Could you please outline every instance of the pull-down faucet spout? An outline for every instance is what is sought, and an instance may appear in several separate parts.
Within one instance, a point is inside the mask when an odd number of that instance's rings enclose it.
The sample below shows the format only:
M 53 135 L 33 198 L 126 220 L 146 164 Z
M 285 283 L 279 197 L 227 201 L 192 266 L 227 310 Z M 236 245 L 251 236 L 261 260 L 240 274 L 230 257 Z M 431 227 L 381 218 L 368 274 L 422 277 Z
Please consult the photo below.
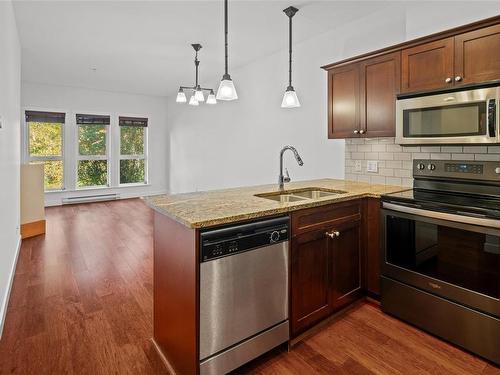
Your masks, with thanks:
M 303 162 L 298 152 L 293 146 L 287 145 L 282 148 L 280 152 L 280 172 L 278 180 L 279 189 L 284 191 L 284 183 L 286 182 L 290 182 L 290 178 L 288 172 L 285 168 L 286 172 L 286 176 L 283 175 L 283 155 L 286 150 L 290 150 L 292 151 L 297 162 L 301 167 L 303 164 Z

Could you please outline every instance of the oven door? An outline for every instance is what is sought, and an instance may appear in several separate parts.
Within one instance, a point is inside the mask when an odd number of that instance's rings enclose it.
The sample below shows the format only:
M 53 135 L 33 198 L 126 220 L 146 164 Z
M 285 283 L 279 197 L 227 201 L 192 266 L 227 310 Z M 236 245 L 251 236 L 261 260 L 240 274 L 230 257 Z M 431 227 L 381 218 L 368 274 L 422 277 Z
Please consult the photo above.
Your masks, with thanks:
M 382 220 L 383 233 L 382 238 L 383 254 L 382 271 L 383 275 L 434 294 L 490 314 L 500 318 L 500 221 L 431 211 L 384 202 L 382 212 Z
M 486 88 L 415 97 L 399 96 L 396 105 L 396 142 L 400 144 L 468 144 L 496 143 L 500 142 L 499 129 L 499 117 L 498 102 L 500 95 L 500 87 Z

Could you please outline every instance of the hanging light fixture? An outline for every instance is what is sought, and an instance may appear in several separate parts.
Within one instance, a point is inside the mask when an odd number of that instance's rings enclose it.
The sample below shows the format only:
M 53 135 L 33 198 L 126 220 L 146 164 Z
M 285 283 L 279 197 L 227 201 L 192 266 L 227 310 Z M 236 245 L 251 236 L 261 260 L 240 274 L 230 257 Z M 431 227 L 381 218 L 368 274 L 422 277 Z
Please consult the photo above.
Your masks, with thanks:
M 234 84 L 228 72 L 228 0 L 224 0 L 224 24 L 225 46 L 225 72 L 220 83 L 217 93 L 217 99 L 220 100 L 230 101 L 238 98 Z
M 298 99 L 297 95 L 292 85 L 292 17 L 297 13 L 298 9 L 292 6 L 291 6 L 283 10 L 289 19 L 289 82 L 283 97 L 281 108 L 289 108 L 300 107 L 300 103 Z
M 204 91 L 208 91 L 209 95 L 207 99 L 208 104 L 217 104 L 213 89 L 209 88 L 204 88 L 200 86 L 198 81 L 199 77 L 199 66 L 200 62 L 198 59 L 198 51 L 203 47 L 199 44 L 192 44 L 192 46 L 195 51 L 195 69 L 196 73 L 195 78 L 195 85 L 191 87 L 192 86 L 180 86 L 176 99 L 176 103 L 183 103 L 187 102 L 187 98 L 184 90 L 188 90 L 192 92 L 192 94 L 188 103 L 189 105 L 198 106 L 200 102 L 204 102 L 205 100 Z
M 216 98 L 216 97 L 213 90 L 211 90 L 209 95 L 208 95 L 206 103 L 209 104 L 215 104 L 217 103 Z

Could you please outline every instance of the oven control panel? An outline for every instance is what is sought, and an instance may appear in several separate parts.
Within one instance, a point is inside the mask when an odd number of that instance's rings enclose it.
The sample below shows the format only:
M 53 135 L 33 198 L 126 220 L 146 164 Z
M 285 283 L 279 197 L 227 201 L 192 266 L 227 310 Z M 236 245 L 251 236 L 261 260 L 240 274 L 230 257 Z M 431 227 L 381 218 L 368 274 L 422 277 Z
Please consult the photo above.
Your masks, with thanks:
M 494 161 L 466 161 L 444 160 L 438 160 L 418 159 L 413 161 L 413 174 L 414 178 L 424 177 L 433 178 L 446 178 L 467 179 L 500 182 L 500 162 Z
M 445 163 L 445 172 L 466 173 L 479 174 L 483 174 L 484 170 L 483 166 L 482 164 L 468 163 Z

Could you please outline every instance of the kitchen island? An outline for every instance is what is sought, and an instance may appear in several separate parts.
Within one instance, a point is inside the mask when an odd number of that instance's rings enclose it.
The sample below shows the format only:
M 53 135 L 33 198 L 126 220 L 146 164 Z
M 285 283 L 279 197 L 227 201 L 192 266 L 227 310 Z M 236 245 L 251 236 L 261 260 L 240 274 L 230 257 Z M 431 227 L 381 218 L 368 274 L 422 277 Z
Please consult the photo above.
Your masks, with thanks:
M 200 369 L 200 234 L 207 229 L 275 217 L 290 217 L 290 318 L 291 324 L 290 337 L 295 339 L 322 320 L 343 308 L 367 293 L 377 294 L 378 288 L 379 230 L 378 226 L 379 198 L 382 194 L 404 190 L 398 186 L 377 185 L 333 179 L 323 179 L 289 183 L 283 192 L 274 185 L 267 185 L 172 195 L 162 195 L 145 198 L 148 205 L 154 209 L 154 343 L 171 371 L 180 374 L 199 374 Z M 307 192 L 323 192 L 316 197 L 302 199 Z M 281 195 L 294 195 L 289 201 L 279 199 Z M 335 287 L 336 280 L 345 290 L 341 293 Z M 340 265 L 342 270 L 329 272 Z M 350 276 L 344 280 L 337 279 L 343 275 Z M 316 292 L 310 293 L 312 283 Z M 339 255 L 344 258 L 335 260 Z

